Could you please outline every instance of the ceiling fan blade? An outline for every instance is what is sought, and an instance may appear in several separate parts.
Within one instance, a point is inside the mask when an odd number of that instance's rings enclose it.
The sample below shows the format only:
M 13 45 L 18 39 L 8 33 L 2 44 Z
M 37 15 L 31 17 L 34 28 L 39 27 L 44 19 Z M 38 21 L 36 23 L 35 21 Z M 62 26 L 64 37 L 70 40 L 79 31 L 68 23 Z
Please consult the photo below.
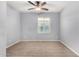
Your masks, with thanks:
M 44 2 L 40 5 L 43 6 L 47 3 L 45 2 Z
M 40 9 L 48 11 L 48 9 L 46 8 L 42 8 Z
M 35 4 L 30 1 L 28 1 L 29 3 L 35 6 L 37 6 Z
M 27 10 L 32 10 L 36 8 L 30 8 Z
M 36 5 L 39 6 L 40 5 L 40 1 L 36 1 Z

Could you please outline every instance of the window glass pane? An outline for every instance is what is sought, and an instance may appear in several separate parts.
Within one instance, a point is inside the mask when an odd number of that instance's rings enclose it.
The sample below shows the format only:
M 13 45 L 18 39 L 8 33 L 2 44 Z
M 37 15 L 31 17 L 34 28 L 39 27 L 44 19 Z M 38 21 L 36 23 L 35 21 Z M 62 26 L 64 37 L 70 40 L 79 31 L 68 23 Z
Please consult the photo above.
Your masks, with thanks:
M 46 17 L 38 17 L 38 33 L 49 33 L 50 31 L 50 18 Z

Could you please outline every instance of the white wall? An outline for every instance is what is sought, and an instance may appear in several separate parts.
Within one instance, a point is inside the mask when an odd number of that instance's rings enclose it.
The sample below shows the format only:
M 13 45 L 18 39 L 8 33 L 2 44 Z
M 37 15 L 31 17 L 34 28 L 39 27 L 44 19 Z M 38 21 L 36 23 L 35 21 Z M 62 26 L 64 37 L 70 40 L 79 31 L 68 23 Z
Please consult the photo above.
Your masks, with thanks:
M 0 58 L 2 56 L 6 56 L 6 34 L 5 29 L 6 31 L 6 19 L 7 21 L 6 12 L 7 8 L 6 7 L 6 2 L 1 2 L 0 0 Z
M 20 33 L 21 35 L 20 30 L 20 13 L 14 9 L 10 6 L 8 4 L 7 9 L 7 22 L 6 20 L 7 24 L 7 45 L 9 46 L 13 44 L 19 40 L 20 40 Z
M 22 13 L 21 15 L 22 29 L 23 40 L 30 41 L 55 41 L 59 40 L 59 20 L 60 22 L 59 17 L 59 13 L 43 13 L 38 16 L 42 16 L 49 17 L 51 21 L 51 33 L 47 34 L 38 34 L 37 29 L 37 28 L 38 14 L 34 13 Z
M 61 14 L 61 19 L 60 23 L 61 29 L 61 40 L 68 46 L 73 50 L 74 50 L 79 53 L 79 2 L 71 2 L 68 6 L 67 4 L 67 8 L 66 6 L 65 8 Z

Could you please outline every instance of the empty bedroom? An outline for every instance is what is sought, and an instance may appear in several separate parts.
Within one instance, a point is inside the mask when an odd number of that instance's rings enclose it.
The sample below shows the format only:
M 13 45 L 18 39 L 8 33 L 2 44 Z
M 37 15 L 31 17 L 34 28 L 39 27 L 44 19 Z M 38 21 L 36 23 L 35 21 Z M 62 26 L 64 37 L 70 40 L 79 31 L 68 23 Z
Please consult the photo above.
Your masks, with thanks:
M 0 39 L 0 56 L 7 57 L 78 57 L 79 55 L 79 1 L 0 1 L 0 36 L 1 34 Z M 4 18 L 3 16 L 4 14 Z

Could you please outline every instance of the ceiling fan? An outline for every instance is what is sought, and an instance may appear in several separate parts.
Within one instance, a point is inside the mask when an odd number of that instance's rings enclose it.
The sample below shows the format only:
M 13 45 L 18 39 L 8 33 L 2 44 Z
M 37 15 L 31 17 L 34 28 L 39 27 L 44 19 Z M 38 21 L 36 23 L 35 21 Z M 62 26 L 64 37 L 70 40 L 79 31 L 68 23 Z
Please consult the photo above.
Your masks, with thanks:
M 27 2 L 34 6 L 34 8 L 30 8 L 27 10 L 33 10 L 40 11 L 41 10 L 48 11 L 48 8 L 44 8 L 43 6 L 47 4 L 46 2 L 36 1 L 34 2 L 36 3 L 29 1 Z

